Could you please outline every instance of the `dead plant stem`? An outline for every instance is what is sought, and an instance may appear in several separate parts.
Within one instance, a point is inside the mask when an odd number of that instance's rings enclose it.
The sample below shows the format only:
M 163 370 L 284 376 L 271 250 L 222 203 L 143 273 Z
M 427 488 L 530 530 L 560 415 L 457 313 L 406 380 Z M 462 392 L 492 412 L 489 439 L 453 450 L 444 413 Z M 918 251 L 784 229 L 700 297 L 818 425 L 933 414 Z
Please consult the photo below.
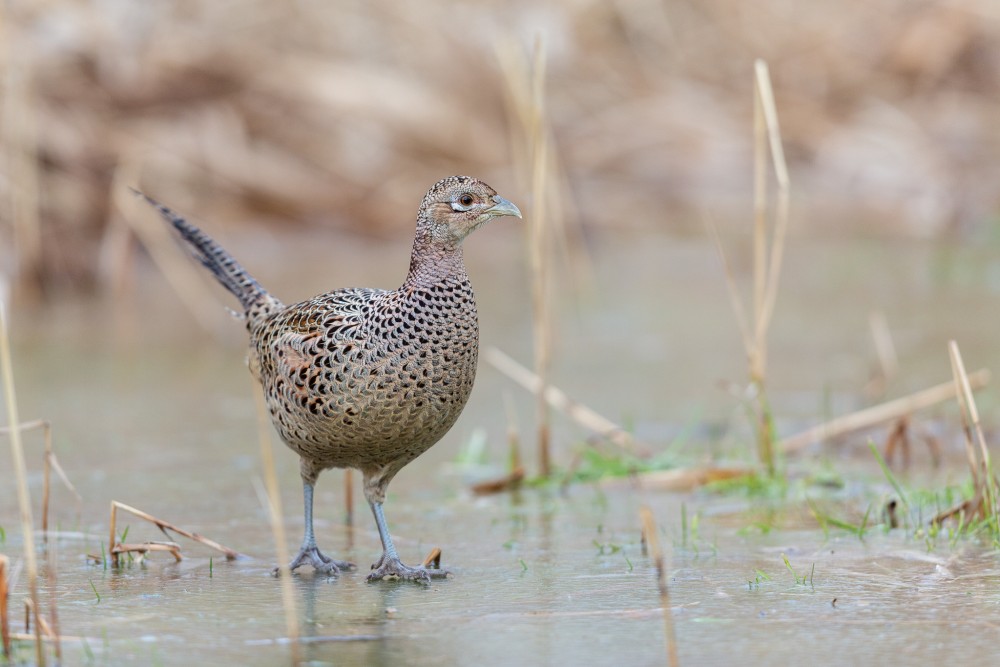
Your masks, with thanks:
M 642 525 L 643 543 L 647 545 L 655 566 L 657 575 L 657 582 L 664 623 L 664 635 L 669 667 L 678 667 L 679 663 L 676 645 L 676 635 L 674 627 L 667 580 L 665 556 L 661 548 L 655 520 L 652 511 L 647 504 L 640 507 L 640 517 Z
M 254 382 L 254 390 L 257 418 L 258 435 L 266 488 L 270 521 L 277 554 L 283 605 L 285 613 L 286 629 L 290 642 L 293 664 L 299 664 L 300 650 L 298 642 L 299 632 L 296 604 L 289 567 L 290 559 L 286 541 L 286 534 L 280 497 L 280 489 L 275 468 L 274 456 L 266 405 L 262 387 Z
M 4 554 L 0 554 L 0 648 L 2 648 L 3 656 L 9 659 L 11 654 L 11 642 L 8 605 L 9 592 L 8 575 L 10 566 L 8 557 Z
M 2 366 L 2 382 L 7 414 L 14 470 L 17 482 L 25 561 L 28 577 L 29 595 L 34 605 L 35 622 L 37 626 L 39 620 L 38 587 L 38 569 L 35 551 L 32 514 L 27 479 L 27 474 L 24 457 L 14 384 L 8 325 L 5 304 L 0 301 L 0 366 Z M 42 667 L 47 663 L 40 636 L 36 642 L 36 662 Z
M 853 413 L 839 417 L 783 439 L 777 443 L 778 449 L 787 454 L 802 449 L 816 442 L 837 437 L 880 424 L 954 398 L 955 394 L 955 383 L 951 381 Z M 970 390 L 981 388 L 988 384 L 991 376 L 989 370 L 981 369 L 968 376 Z

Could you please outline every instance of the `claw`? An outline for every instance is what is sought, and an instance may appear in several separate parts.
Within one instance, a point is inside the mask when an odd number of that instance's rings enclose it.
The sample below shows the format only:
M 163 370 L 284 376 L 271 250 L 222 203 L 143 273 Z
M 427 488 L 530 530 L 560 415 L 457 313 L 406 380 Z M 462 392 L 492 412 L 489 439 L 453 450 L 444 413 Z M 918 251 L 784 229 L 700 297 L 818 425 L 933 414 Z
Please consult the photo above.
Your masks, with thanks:
M 331 577 L 338 577 L 342 569 L 351 569 L 356 567 L 354 563 L 332 559 L 323 554 L 316 546 L 301 549 L 289 565 L 290 572 L 307 563 L 318 573 Z M 280 568 L 275 568 L 271 573 L 277 577 L 280 573 Z
M 447 569 L 429 568 L 421 566 L 413 567 L 403 565 L 399 559 L 388 559 L 384 555 L 372 566 L 372 570 L 367 577 L 367 582 L 372 582 L 387 579 L 396 579 L 413 581 L 429 585 L 432 579 L 445 579 L 450 573 Z

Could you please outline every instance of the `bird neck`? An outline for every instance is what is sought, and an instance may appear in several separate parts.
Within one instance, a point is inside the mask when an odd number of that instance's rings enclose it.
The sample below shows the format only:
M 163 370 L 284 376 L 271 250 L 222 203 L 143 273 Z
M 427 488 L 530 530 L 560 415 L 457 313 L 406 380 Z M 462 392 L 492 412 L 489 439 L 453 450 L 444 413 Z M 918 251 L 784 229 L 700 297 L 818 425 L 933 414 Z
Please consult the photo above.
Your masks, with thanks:
M 412 251 L 409 271 L 403 287 L 417 287 L 433 285 L 457 280 L 462 281 L 466 280 L 467 276 L 461 244 L 441 244 L 419 236 L 415 239 Z

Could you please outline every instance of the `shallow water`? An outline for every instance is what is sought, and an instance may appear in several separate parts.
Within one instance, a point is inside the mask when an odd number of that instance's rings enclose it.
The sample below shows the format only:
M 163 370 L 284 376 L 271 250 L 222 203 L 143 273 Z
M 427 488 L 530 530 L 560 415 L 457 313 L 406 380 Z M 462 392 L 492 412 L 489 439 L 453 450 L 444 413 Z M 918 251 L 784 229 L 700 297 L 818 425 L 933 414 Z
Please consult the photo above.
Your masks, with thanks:
M 664 664 L 663 617 L 652 564 L 639 543 L 639 503 L 652 506 L 669 550 L 670 601 L 682 664 L 783 664 L 835 657 L 848 663 L 978 663 L 993 646 L 992 631 L 1000 621 L 1000 572 L 995 552 L 971 542 L 928 548 L 902 531 L 871 530 L 863 541 L 840 530 L 825 536 L 796 500 L 793 515 L 767 530 L 754 529 L 762 502 L 731 494 L 637 494 L 623 484 L 583 485 L 474 499 L 466 490 L 471 481 L 501 473 L 506 454 L 504 394 L 512 396 L 524 438 L 531 432 L 532 400 L 484 363 L 468 410 L 446 439 L 400 474 L 391 487 L 386 512 L 404 560 L 414 562 L 439 545 L 454 576 L 427 587 L 403 583 L 365 584 L 364 572 L 378 554 L 378 535 L 357 489 L 354 528 L 343 525 L 343 473 L 324 473 L 317 490 L 317 532 L 324 551 L 360 565 L 336 581 L 305 574 L 294 579 L 304 656 L 318 664 Z M 243 360 L 243 331 L 220 314 L 211 334 L 198 325 L 155 272 L 143 270 L 117 303 L 62 303 L 45 311 L 14 312 L 15 369 L 22 420 L 44 417 L 53 421 L 57 454 L 84 499 L 78 512 L 69 493 L 56 486 L 53 513 L 61 632 L 87 641 L 64 643 L 67 664 L 276 664 L 289 655 L 279 582 L 267 575 L 275 559 L 270 529 L 254 482 L 261 477 L 252 396 Z M 713 454 L 749 459 L 742 411 L 718 381 L 744 377 L 740 346 L 715 250 L 701 239 L 625 237 L 595 243 L 593 282 L 577 292 L 560 285 L 555 380 L 572 396 L 633 427 L 639 436 L 691 463 Z M 880 240 L 844 241 L 824 238 L 792 241 L 771 343 L 772 397 L 783 432 L 860 406 L 874 356 L 868 328 L 869 310 L 884 309 L 896 339 L 902 371 L 892 387 L 893 396 L 949 379 L 946 340 L 958 338 L 968 367 L 994 366 L 1000 266 L 990 249 Z M 266 285 L 290 302 L 335 285 L 393 285 L 408 249 L 334 237 L 291 238 L 263 245 L 253 239 L 230 244 Z M 520 360 L 530 359 L 530 308 L 518 231 L 496 227 L 469 241 L 466 257 L 479 299 L 484 345 L 496 344 Z M 115 572 L 87 562 L 86 554 L 100 554 L 113 498 L 230 546 L 249 557 L 230 563 L 179 537 L 186 558 L 177 566 L 165 553 Z M 788 464 L 793 476 L 815 468 L 817 455 L 849 482 L 840 492 L 811 491 L 849 514 L 883 502 L 890 492 L 872 462 L 843 452 L 864 449 L 861 437 Z M 275 443 L 290 548 L 297 544 L 302 525 L 296 460 Z M 21 548 L 12 473 L 0 467 L 0 524 L 7 533 L 1 550 L 17 560 Z M 555 416 L 556 460 L 565 465 L 585 431 Z M 949 438 L 946 468 L 928 477 L 939 483 L 964 481 L 960 452 Z M 41 492 L 40 437 L 27 434 L 31 488 L 36 504 Z M 486 464 L 471 467 L 454 464 L 466 443 L 485 437 Z M 130 542 L 162 538 L 151 525 L 123 516 Z M 815 564 L 811 584 L 798 584 L 782 562 L 784 553 L 800 577 Z M 988 390 L 979 399 L 990 428 L 996 399 Z M 12 599 L 25 594 L 22 573 Z

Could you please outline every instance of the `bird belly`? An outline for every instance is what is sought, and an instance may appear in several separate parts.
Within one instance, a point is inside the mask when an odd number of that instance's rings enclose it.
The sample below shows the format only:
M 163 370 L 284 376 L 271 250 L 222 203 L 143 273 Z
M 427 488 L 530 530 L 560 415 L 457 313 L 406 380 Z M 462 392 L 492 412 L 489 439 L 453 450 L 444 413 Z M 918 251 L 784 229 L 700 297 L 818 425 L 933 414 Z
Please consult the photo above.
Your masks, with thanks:
M 450 363 L 421 365 L 406 363 L 384 363 L 333 373 L 318 372 L 315 381 L 307 374 L 304 379 L 264 378 L 272 420 L 277 431 L 291 449 L 320 468 L 351 467 L 362 469 L 408 463 L 435 444 L 454 424 L 468 399 L 475 376 L 476 358 L 475 353 L 449 359 Z

